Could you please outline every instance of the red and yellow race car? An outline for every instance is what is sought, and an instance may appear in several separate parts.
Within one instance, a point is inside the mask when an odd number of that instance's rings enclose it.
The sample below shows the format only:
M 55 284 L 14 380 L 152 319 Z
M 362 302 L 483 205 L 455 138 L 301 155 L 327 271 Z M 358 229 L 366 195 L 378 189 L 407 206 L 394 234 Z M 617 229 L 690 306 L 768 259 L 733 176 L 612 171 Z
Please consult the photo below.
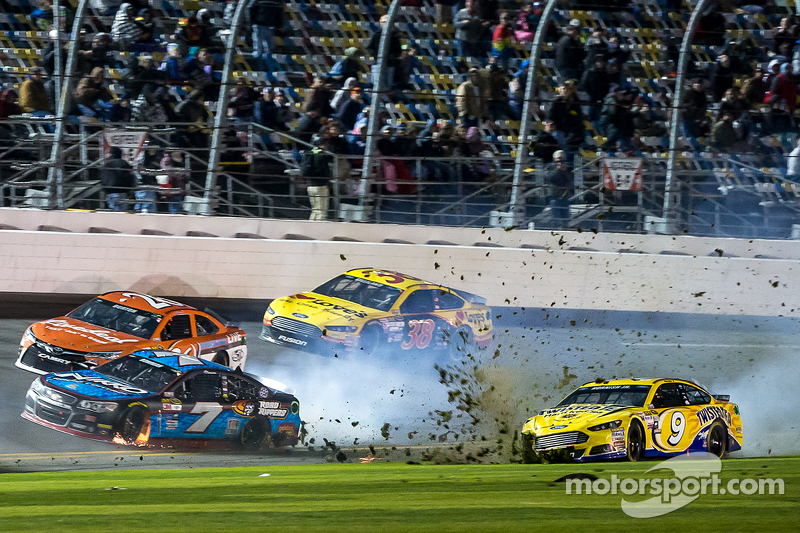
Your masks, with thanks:
M 371 268 L 359 268 L 344 273 L 324 283 L 311 291 L 277 299 L 270 304 L 264 316 L 261 340 L 325 354 L 338 350 L 370 354 L 379 346 L 404 350 L 434 350 L 450 352 L 454 357 L 458 357 L 457 351 L 475 345 L 480 348 L 487 348 L 493 338 L 491 310 L 486 304 L 485 298 L 396 272 Z
M 244 367 L 247 353 L 245 332 L 209 310 L 204 312 L 172 300 L 131 292 L 119 291 L 100 295 L 64 316 L 35 323 L 26 330 L 21 340 L 16 367 L 40 374 L 89 368 L 141 349 L 167 350 L 196 356 L 233 368 Z

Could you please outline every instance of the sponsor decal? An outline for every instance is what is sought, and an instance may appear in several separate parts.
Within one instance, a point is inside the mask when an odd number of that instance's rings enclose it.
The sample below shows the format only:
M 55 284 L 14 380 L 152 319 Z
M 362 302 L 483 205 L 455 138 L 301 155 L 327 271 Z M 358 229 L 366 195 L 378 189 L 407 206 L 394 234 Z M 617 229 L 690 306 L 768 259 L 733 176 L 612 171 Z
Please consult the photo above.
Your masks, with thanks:
M 298 294 L 288 297 L 290 298 L 294 298 L 304 300 L 314 300 L 315 298 L 316 297 L 309 296 L 302 294 Z
M 300 346 L 306 346 L 309 342 L 305 341 L 284 336 L 285 335 L 280 335 L 279 334 L 278 339 L 282 341 Z
M 619 406 L 613 405 L 607 405 L 581 404 L 579 405 L 571 405 L 544 410 L 539 414 L 542 416 L 551 416 L 560 415 L 566 418 L 583 414 L 599 414 L 615 412 L 621 409 Z
M 704 425 L 711 423 L 714 419 L 720 418 L 724 420 L 729 427 L 732 426 L 732 418 L 730 413 L 725 409 L 719 406 L 711 405 L 704 408 L 697 412 L 697 416 L 701 424 Z
M 293 314 L 292 312 L 292 316 L 297 317 L 295 318 L 305 319 L 309 318 L 309 316 L 301 313 L 294 312 Z
M 568 427 L 568 425 L 555 425 L 557 426 L 552 426 L 548 429 L 554 430 L 563 429 Z
M 201 352 L 208 350 L 212 350 L 226 345 L 229 342 L 225 339 L 215 339 L 199 343 L 199 348 Z
M 267 387 L 263 387 L 260 389 L 259 396 L 263 398 L 267 398 L 269 395 L 269 390 Z
M 123 293 L 121 296 L 125 298 L 138 298 L 143 300 L 154 309 L 158 310 L 173 306 L 182 307 L 186 307 L 185 305 L 171 300 L 135 293 L 131 293 Z M 121 303 L 125 301 L 124 299 L 120 299 Z
M 241 416 L 248 417 L 254 416 L 255 412 L 255 403 L 251 401 L 247 400 L 241 400 L 233 403 L 232 408 L 235 413 Z
M 367 313 L 348 308 L 347 307 L 320 299 L 316 299 L 308 303 L 315 305 L 326 308 L 326 310 L 335 312 L 339 311 L 346 314 L 359 318 L 363 318 L 367 317 Z
M 98 424 L 96 425 L 100 428 L 107 429 L 112 429 L 112 426 L 107 424 Z
M 72 379 L 76 381 L 84 382 L 88 383 L 117 392 L 132 394 L 144 394 L 149 393 L 149 391 L 119 382 L 110 380 L 99 376 L 84 375 L 72 372 L 57 375 L 54 379 Z
M 239 432 L 240 420 L 233 418 L 228 420 L 228 421 L 225 433 L 229 436 L 235 435 Z
M 624 440 L 624 429 L 620 429 L 616 430 L 612 430 L 611 434 L 612 440 L 613 441 L 620 440 Z
M 65 365 L 69 365 L 70 361 L 47 354 L 39 354 L 39 358 L 43 360 L 48 360 L 57 363 Z
M 140 341 L 133 339 L 122 339 L 113 335 L 111 331 L 103 329 L 93 329 L 74 324 L 62 319 L 53 319 L 42 322 L 50 329 L 62 329 L 67 330 L 81 334 L 81 333 L 95 337 L 94 341 L 105 344 L 105 342 L 118 344 L 129 343 L 135 343 Z
M 274 418 L 284 418 L 288 415 L 288 410 L 280 408 L 281 407 L 280 402 L 272 402 L 260 401 L 259 404 L 258 414 L 262 416 L 266 416 Z
M 167 411 L 181 411 L 182 407 L 182 403 L 181 400 L 173 397 L 169 398 L 162 398 L 162 410 Z

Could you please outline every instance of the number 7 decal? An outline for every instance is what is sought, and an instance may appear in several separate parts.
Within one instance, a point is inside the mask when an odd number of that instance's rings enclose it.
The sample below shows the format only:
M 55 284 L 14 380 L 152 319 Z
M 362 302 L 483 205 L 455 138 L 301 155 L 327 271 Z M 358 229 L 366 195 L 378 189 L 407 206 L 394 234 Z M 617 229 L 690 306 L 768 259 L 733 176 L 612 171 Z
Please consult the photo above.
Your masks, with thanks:
M 185 433 L 204 433 L 214 420 L 223 412 L 223 408 L 220 404 L 213 402 L 197 402 L 189 413 L 190 414 L 201 414 L 200 418 L 199 418 L 185 430 Z

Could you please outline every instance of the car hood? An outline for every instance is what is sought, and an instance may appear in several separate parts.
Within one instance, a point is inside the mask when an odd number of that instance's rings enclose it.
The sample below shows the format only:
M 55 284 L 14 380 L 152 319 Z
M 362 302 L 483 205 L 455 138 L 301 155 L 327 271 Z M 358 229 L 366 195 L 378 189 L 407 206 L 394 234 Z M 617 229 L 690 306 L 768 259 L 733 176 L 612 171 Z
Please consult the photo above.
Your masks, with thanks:
M 535 419 L 540 431 L 560 430 L 569 428 L 572 429 L 579 429 L 584 426 L 597 419 L 627 409 L 625 406 L 615 405 L 574 404 L 543 410 Z
M 125 382 L 99 373 L 93 370 L 79 370 L 45 375 L 42 379 L 49 384 L 85 396 L 102 400 L 124 400 L 152 395 L 153 392 L 131 385 Z
M 346 324 L 358 322 L 370 316 L 386 314 L 380 311 L 360 305 L 350 301 L 324 296 L 309 292 L 286 297 L 273 301 L 271 306 L 277 314 L 287 317 L 301 320 L 321 326 L 329 323 Z
M 36 338 L 44 342 L 67 349 L 72 349 L 82 351 L 110 351 L 123 350 L 133 344 L 142 342 L 144 339 L 77 320 L 66 317 L 60 317 L 36 323 L 31 326 L 31 331 Z

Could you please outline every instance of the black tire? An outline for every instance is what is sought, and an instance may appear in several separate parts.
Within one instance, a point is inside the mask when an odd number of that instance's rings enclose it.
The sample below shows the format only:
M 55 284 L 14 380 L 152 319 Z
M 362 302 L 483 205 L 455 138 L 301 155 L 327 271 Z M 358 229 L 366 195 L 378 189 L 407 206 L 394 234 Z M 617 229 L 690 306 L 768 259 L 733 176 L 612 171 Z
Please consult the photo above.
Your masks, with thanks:
M 377 348 L 380 342 L 380 332 L 377 326 L 372 325 L 368 325 L 363 328 L 359 337 L 358 348 L 358 353 L 368 356 L 373 355 Z
M 461 328 L 452 333 L 449 338 L 447 351 L 452 361 L 457 362 L 463 361 L 465 359 L 470 355 L 474 353 L 476 346 L 471 330 L 468 328 Z
M 521 434 L 522 453 L 521 459 L 524 464 L 531 464 L 540 463 L 541 459 L 533 448 L 535 439 L 531 434 Z
M 118 423 L 116 432 L 126 444 L 135 444 L 145 425 L 147 414 L 144 408 L 136 406 L 128 409 L 123 415 Z
M 726 425 L 720 420 L 715 420 L 709 429 L 707 440 L 707 451 L 721 459 L 728 457 L 728 433 Z
M 267 432 L 263 423 L 256 419 L 250 419 L 243 427 L 239 434 L 239 443 L 243 449 L 253 451 L 260 449 L 265 443 L 267 439 Z
M 628 429 L 627 450 L 627 459 L 632 462 L 640 461 L 644 458 L 645 440 L 644 430 L 640 422 L 636 419 L 632 420 Z
M 229 358 L 227 352 L 222 351 L 213 356 L 212 362 L 228 367 L 229 367 Z

